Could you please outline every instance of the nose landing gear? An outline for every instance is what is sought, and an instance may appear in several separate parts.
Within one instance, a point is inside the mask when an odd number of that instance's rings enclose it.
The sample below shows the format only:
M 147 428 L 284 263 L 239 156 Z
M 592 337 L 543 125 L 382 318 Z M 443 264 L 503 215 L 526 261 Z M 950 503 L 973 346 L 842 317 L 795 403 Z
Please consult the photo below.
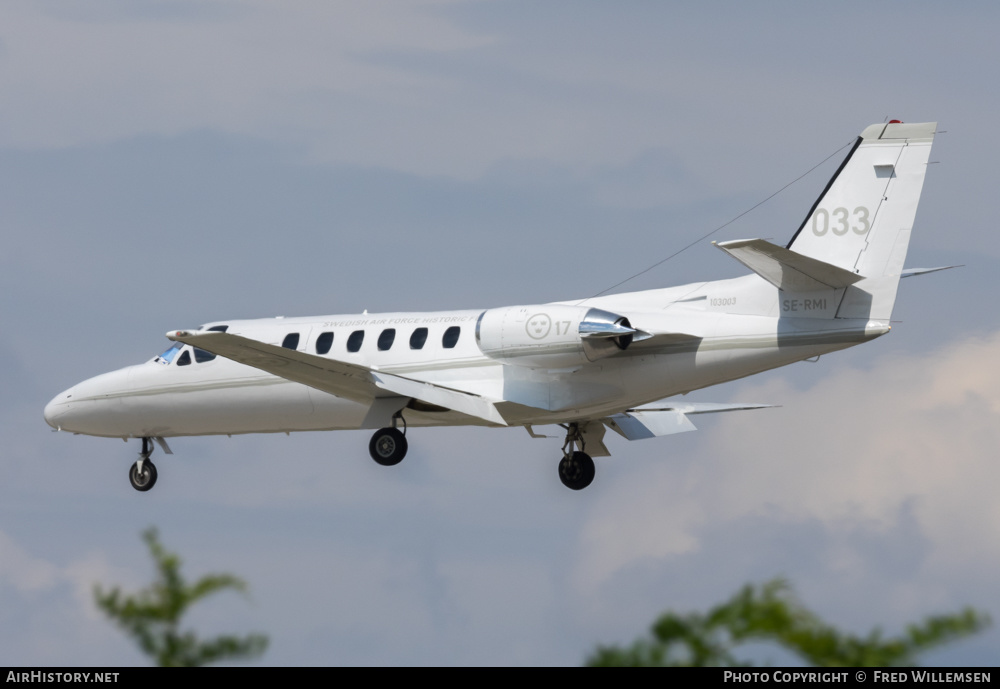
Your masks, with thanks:
M 157 471 L 155 466 L 149 459 L 154 447 L 150 438 L 142 437 L 142 449 L 138 460 L 130 467 L 129 474 L 129 479 L 132 487 L 138 491 L 144 492 L 149 490 L 155 485 L 157 478 Z
M 558 469 L 560 479 L 565 486 L 573 490 L 581 490 L 591 484 L 595 476 L 595 465 L 593 459 L 583 451 L 586 446 L 578 423 L 571 423 L 563 427 L 567 430 L 566 439 L 563 446 L 563 458 L 559 461 Z M 577 445 L 580 450 L 573 450 Z

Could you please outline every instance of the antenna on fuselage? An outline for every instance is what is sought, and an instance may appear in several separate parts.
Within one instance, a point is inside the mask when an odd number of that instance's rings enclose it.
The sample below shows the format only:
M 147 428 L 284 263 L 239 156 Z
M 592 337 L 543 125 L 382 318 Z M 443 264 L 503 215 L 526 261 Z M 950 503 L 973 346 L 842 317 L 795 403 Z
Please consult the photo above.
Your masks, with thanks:
M 857 139 L 852 139 L 805 172 L 767 197 L 723 224 L 661 260 L 609 287 L 587 298 L 580 300 L 577 304 L 582 304 L 589 300 L 605 294 L 656 268 L 694 246 L 700 243 L 759 207 L 811 173 L 846 148 L 854 144 Z

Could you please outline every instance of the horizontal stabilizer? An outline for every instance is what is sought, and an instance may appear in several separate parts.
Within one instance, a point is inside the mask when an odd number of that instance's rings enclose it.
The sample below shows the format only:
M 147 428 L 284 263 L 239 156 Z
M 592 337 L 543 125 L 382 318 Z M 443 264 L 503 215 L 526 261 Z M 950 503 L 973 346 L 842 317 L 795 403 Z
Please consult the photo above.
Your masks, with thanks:
M 674 410 L 689 415 L 694 414 L 715 413 L 745 410 L 751 410 L 767 408 L 774 408 L 778 405 L 747 403 L 687 403 L 675 401 L 665 400 L 635 407 L 634 411 Z
M 693 423 L 691 423 L 683 413 L 675 411 L 630 411 L 625 413 L 612 415 L 604 420 L 605 424 L 613 430 L 629 440 L 638 440 L 697 430 Z
M 799 254 L 789 249 L 775 245 L 761 239 L 752 239 L 712 243 L 782 291 L 806 292 L 845 288 L 863 279 L 863 276 L 825 262 Z
M 916 268 L 903 270 L 900 277 L 903 278 L 921 275 L 959 267 L 964 267 L 964 265 L 950 265 L 952 266 L 947 266 L 931 268 Z
M 610 428 L 629 440 L 638 440 L 697 430 L 693 423 L 687 417 L 688 415 L 765 408 L 775 406 L 762 404 L 671 403 L 666 401 L 647 404 L 603 419 L 604 423 Z
M 389 393 L 443 407 L 500 425 L 507 425 L 491 401 L 479 396 L 432 384 L 374 370 L 368 367 L 289 349 L 229 333 L 201 331 L 174 331 L 166 333 L 169 340 L 185 343 L 212 353 L 342 398 L 369 405 L 377 398 L 384 397 Z

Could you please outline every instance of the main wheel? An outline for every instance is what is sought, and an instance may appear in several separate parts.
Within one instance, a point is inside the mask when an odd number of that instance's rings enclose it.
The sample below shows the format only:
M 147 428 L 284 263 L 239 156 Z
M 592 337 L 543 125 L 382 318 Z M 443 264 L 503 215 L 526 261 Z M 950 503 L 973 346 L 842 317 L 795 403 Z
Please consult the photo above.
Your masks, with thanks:
M 155 485 L 157 478 L 157 471 L 155 465 L 149 460 L 143 461 L 143 469 L 141 474 L 138 469 L 138 463 L 134 463 L 131 467 L 129 473 L 129 479 L 132 487 L 138 491 L 144 492 L 149 490 Z
M 595 476 L 595 466 L 591 457 L 584 452 L 576 451 L 571 456 L 563 458 L 559 463 L 559 476 L 564 485 L 573 490 L 580 490 L 590 485 Z
M 402 432 L 395 428 L 384 428 L 376 431 L 370 442 L 369 449 L 371 457 L 379 464 L 385 466 L 392 466 L 397 464 L 405 457 L 408 447 L 406 439 Z

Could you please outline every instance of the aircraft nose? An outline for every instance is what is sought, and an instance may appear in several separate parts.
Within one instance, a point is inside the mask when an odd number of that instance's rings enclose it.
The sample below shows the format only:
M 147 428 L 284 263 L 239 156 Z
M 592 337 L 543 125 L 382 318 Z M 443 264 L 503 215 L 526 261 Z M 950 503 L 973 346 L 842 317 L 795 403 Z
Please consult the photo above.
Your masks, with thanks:
M 45 406 L 43 414 L 46 423 L 56 430 L 61 430 L 60 418 L 67 412 L 72 399 L 73 387 L 56 396 Z
M 122 431 L 122 398 L 128 395 L 130 367 L 100 375 L 82 382 L 56 396 L 46 406 L 43 413 L 46 422 L 56 430 L 102 436 L 115 436 L 128 435 L 128 430 Z

